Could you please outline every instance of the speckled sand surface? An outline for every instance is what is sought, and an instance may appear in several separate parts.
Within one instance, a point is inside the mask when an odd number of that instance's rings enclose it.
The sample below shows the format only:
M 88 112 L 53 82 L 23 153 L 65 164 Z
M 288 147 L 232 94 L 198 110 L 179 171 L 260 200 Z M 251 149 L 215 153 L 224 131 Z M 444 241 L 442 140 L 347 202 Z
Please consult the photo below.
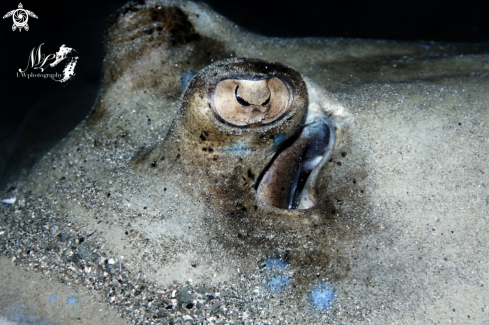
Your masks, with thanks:
M 117 317 L 115 311 L 110 309 L 105 302 L 92 295 L 84 288 L 74 287 L 61 284 L 57 281 L 49 280 L 47 276 L 38 273 L 28 272 L 13 265 L 10 260 L 5 257 L 0 257 L 0 324 L 50 324 L 54 325 L 63 324 L 130 324 L 130 322 Z
M 52 150 L 28 173 L 0 194 L 0 199 L 16 198 L 15 204 L 0 205 L 0 324 L 27 324 L 28 316 L 47 324 L 195 323 L 304 324 L 322 323 L 423 324 L 471 323 L 478 324 L 489 322 L 488 206 L 489 202 L 489 45 L 457 45 L 333 39 L 276 39 L 249 34 L 204 6 L 192 3 L 149 1 L 144 6 L 127 5 L 109 23 L 103 85 L 93 113 Z M 175 115 L 185 80 L 212 61 L 230 57 L 255 57 L 285 63 L 326 89 L 335 103 L 346 110 L 340 126 L 344 135 L 332 160 L 324 169 L 325 189 L 335 209 L 330 223 L 321 223 L 309 233 L 283 233 L 272 220 L 259 219 L 266 227 L 244 233 L 232 227 L 221 207 L 223 201 L 235 199 L 236 192 L 217 197 L 204 194 L 209 185 L 205 174 L 183 173 L 177 167 L 161 174 L 157 168 L 135 169 L 133 163 L 148 148 L 161 144 Z M 284 252 L 298 253 L 313 251 L 319 244 L 328 258 L 311 260 L 301 267 L 287 263 Z M 166 22 L 170 14 L 190 23 L 194 31 L 171 29 Z M 268 251 L 255 245 L 260 238 L 276 238 L 277 250 Z M 304 212 L 303 225 L 313 224 L 322 215 L 316 210 Z M 262 216 L 260 210 L 245 217 L 251 219 Z M 304 236 L 289 245 L 288 236 Z M 74 295 L 80 299 L 71 305 L 65 302 Z M 59 297 L 50 306 L 49 296 Z M 154 164 L 165 165 L 169 159 Z

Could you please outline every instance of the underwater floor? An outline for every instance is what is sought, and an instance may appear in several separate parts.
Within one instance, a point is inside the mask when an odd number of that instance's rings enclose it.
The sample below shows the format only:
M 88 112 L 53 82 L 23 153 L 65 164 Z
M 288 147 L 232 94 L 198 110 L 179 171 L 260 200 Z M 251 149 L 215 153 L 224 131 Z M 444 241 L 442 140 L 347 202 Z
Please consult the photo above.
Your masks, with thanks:
M 468 323 L 481 324 L 489 321 L 488 267 L 489 141 L 489 45 L 315 38 L 291 39 L 271 38 L 249 33 L 200 3 L 161 0 L 127 4 L 110 18 L 106 28 L 104 71 L 98 98 L 88 117 L 55 146 L 30 170 L 11 182 L 0 195 L 0 324 L 239 324 Z

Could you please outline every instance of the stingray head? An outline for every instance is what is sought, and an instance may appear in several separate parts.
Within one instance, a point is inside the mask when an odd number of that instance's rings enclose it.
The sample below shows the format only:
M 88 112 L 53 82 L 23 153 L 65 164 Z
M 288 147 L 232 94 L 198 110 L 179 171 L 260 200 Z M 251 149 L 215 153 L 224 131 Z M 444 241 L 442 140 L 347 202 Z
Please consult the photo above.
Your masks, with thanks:
M 282 64 L 263 60 L 238 58 L 219 61 L 200 71 L 190 82 L 182 98 L 182 104 L 160 151 L 161 155 L 171 154 L 178 166 L 183 166 L 190 172 L 211 175 L 219 181 L 238 182 L 246 181 L 239 186 L 246 188 L 258 203 L 284 209 L 312 207 L 315 203 L 315 182 L 307 180 L 313 170 L 318 164 L 332 139 L 330 130 L 317 113 L 309 108 L 308 87 L 299 73 L 293 69 Z

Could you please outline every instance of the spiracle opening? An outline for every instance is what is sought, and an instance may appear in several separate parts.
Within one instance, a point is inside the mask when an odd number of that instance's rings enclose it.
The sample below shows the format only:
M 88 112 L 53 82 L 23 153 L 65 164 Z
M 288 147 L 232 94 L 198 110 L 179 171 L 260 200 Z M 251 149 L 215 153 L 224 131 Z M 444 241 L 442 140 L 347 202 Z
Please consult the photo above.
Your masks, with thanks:
M 320 120 L 305 126 L 291 138 L 282 145 L 273 159 L 257 180 L 255 186 L 259 200 L 267 204 L 278 208 L 287 209 L 307 209 L 313 207 L 317 202 L 317 192 L 316 188 L 318 176 L 321 169 L 330 156 L 334 147 L 335 139 L 335 129 L 333 121 L 329 120 Z

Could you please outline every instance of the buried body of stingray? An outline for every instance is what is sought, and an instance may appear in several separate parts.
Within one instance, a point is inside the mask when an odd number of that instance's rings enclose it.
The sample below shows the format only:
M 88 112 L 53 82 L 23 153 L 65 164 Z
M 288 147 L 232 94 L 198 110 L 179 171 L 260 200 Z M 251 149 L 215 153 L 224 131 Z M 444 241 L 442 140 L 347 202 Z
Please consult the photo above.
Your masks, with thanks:
M 340 132 L 339 124 L 347 115 L 343 107 L 333 102 L 326 91 L 307 79 L 303 79 L 297 71 L 282 64 L 258 59 L 233 58 L 216 62 L 200 71 L 189 83 L 182 98 L 182 103 L 162 143 L 147 150 L 138 152 L 132 160 L 135 172 L 140 173 L 150 172 L 163 182 L 176 174 L 183 175 L 192 183 L 200 184 L 191 191 L 198 197 L 215 197 L 219 213 L 212 216 L 217 228 L 210 227 L 214 234 L 220 233 L 220 243 L 226 247 L 233 247 L 232 254 L 246 260 L 250 258 L 280 258 L 290 265 L 296 276 L 290 278 L 289 292 L 293 287 L 301 288 L 293 291 L 302 292 L 317 282 L 316 278 L 308 279 L 305 275 L 333 260 L 345 270 L 329 275 L 325 278 L 343 277 L 349 267 L 337 253 L 327 253 L 328 242 L 319 237 L 313 240 L 316 249 L 303 251 L 304 239 L 310 232 L 335 227 L 330 217 L 335 213 L 324 190 L 325 183 L 318 184 L 323 168 L 331 158 L 337 137 Z M 243 249 L 252 246 L 253 255 Z M 273 236 L 261 235 L 273 231 Z M 271 222 L 263 224 L 264 218 Z

